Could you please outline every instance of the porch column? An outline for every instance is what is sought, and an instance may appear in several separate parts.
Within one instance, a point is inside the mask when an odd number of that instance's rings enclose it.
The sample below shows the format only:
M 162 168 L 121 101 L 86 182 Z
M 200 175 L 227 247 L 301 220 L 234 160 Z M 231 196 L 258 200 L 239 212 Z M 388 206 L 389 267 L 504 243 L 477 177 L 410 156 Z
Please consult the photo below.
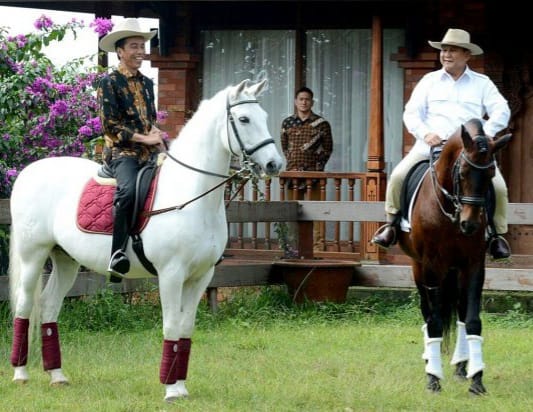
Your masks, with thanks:
M 168 111 L 168 118 L 162 128 L 168 133 L 170 138 L 176 138 L 187 119 L 191 117 L 196 108 L 197 100 L 197 69 L 199 60 L 199 56 L 188 53 L 184 53 L 172 52 L 165 56 L 160 56 L 157 49 L 150 54 L 150 59 L 152 66 L 159 68 L 158 101 L 158 110 Z
M 381 201 L 385 199 L 386 180 L 386 176 L 383 171 L 385 166 L 384 158 L 383 95 L 382 43 L 383 39 L 381 16 L 374 16 L 372 22 L 371 76 L 370 111 L 367 170 L 363 188 L 363 200 L 368 201 Z M 362 223 L 361 232 L 360 247 L 361 257 L 366 260 L 378 260 L 385 252 L 376 246 L 370 243 L 373 234 L 378 228 L 380 223 Z

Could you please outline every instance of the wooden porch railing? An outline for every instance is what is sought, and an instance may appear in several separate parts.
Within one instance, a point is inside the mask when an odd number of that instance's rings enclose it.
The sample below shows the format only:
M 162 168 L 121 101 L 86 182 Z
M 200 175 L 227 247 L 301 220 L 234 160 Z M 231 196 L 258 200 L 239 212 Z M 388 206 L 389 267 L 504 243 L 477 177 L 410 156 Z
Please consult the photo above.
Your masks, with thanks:
M 311 200 L 311 193 L 314 186 L 320 193 L 320 201 L 356 201 L 363 200 L 363 186 L 366 177 L 366 173 L 341 172 L 285 171 L 280 174 L 279 178 L 262 182 L 259 187 L 247 187 L 239 192 L 235 199 L 239 201 L 265 201 L 295 199 L 303 192 L 303 200 Z M 371 239 L 361 239 L 361 227 L 369 222 L 342 221 L 319 221 L 320 238 L 325 240 L 319 246 L 319 250 L 315 250 L 318 256 L 336 258 L 351 258 L 358 259 L 360 255 L 360 244 L 367 242 Z M 228 242 L 228 248 L 247 250 L 266 251 L 278 250 L 278 243 L 274 224 L 270 222 L 251 222 L 249 223 L 229 223 L 230 238 Z M 227 196 L 228 200 L 232 188 L 228 188 Z M 277 183 L 277 196 L 273 187 Z

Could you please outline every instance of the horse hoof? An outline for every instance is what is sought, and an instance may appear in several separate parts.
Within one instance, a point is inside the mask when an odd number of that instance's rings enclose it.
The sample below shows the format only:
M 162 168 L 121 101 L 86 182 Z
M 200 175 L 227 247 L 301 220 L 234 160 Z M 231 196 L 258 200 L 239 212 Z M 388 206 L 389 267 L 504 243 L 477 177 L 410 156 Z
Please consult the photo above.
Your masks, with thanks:
M 428 382 L 426 388 L 426 389 L 432 393 L 437 393 L 441 392 L 442 389 L 439 378 L 431 374 L 427 374 Z
M 469 393 L 473 395 L 479 396 L 487 394 L 487 392 L 485 388 L 481 383 L 481 385 L 477 384 L 472 384 L 469 389 Z
M 25 384 L 27 383 L 29 379 L 29 375 L 25 366 L 14 367 L 14 375 L 12 380 L 17 384 Z
M 469 389 L 469 393 L 475 395 L 483 395 L 487 393 L 487 392 L 482 382 L 483 371 L 480 371 L 473 376 L 471 385 Z
M 68 380 L 64 375 L 62 372 L 61 368 L 56 368 L 58 369 L 52 369 L 47 371 L 50 376 L 50 386 L 56 387 L 61 386 L 65 386 L 69 384 Z
M 168 403 L 173 403 L 180 399 L 188 398 L 188 392 L 185 386 L 185 381 L 179 381 L 174 384 L 170 384 L 166 385 L 166 392 L 164 400 Z
M 466 368 L 467 366 L 467 362 L 459 362 L 456 366 L 455 370 L 454 375 L 455 378 L 462 381 L 467 380 L 467 372 Z
M 482 374 L 481 372 L 473 376 L 471 385 L 469 389 L 469 393 L 475 395 L 483 395 L 487 393 L 487 392 L 482 382 Z

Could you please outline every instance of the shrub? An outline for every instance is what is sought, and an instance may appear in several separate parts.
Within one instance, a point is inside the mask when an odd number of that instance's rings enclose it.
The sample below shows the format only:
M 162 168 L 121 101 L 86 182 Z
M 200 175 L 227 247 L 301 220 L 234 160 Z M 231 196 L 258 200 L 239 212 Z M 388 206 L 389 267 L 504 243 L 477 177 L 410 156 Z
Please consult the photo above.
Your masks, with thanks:
M 62 67 L 55 67 L 48 57 L 43 53 L 42 48 L 54 41 L 60 42 L 69 31 L 76 35 L 76 30 L 83 28 L 83 23 L 73 20 L 64 25 L 55 24 L 43 14 L 34 24 L 38 32 L 10 37 L 4 27 L 0 29 L 0 197 L 9 198 L 14 180 L 25 166 L 38 159 L 47 157 L 64 155 L 81 156 L 91 156 L 87 149 L 93 140 L 101 135 L 101 126 L 97 114 L 96 83 L 103 69 L 97 66 L 86 67 L 91 56 L 70 61 Z M 97 24 L 94 29 L 100 30 L 102 24 Z

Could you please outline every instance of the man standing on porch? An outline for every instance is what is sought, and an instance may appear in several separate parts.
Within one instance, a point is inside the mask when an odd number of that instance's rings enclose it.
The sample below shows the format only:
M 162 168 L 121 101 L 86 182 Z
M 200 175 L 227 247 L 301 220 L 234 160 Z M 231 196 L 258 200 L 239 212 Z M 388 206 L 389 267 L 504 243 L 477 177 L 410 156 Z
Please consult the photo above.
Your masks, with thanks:
M 281 128 L 281 146 L 287 162 L 286 171 L 323 171 L 333 149 L 333 142 L 330 124 L 326 119 L 316 114 L 312 111 L 314 95 L 311 89 L 304 86 L 297 90 L 294 101 L 295 113 L 283 120 Z M 307 185 L 303 184 L 298 187 L 297 198 L 295 199 L 291 184 L 289 182 L 287 200 L 304 200 Z M 319 248 L 323 241 L 320 231 L 319 222 L 314 222 L 314 239 L 315 249 Z M 313 183 L 309 200 L 320 200 L 320 189 L 317 182 Z

